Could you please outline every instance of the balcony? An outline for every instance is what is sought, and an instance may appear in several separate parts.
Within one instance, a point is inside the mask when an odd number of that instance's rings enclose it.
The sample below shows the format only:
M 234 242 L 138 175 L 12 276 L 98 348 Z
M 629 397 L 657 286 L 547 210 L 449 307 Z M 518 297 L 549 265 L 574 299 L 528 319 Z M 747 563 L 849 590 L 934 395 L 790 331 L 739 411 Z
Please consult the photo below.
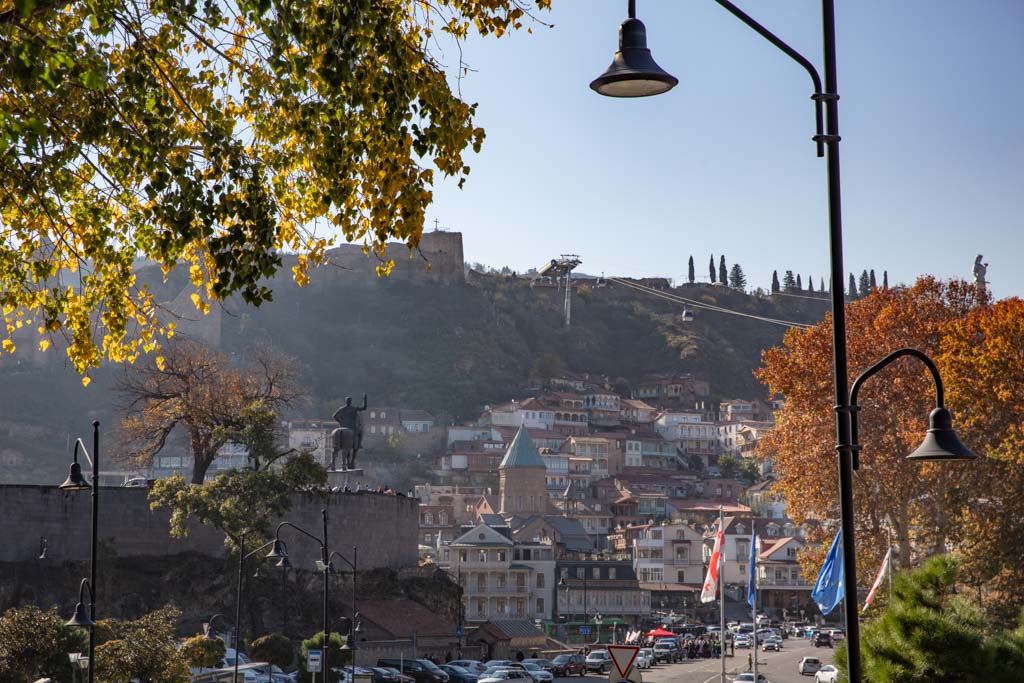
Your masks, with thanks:
M 811 590 L 813 586 L 805 581 L 801 578 L 796 578 L 786 577 L 782 578 L 770 577 L 758 577 L 758 586 L 762 588 L 790 588 Z

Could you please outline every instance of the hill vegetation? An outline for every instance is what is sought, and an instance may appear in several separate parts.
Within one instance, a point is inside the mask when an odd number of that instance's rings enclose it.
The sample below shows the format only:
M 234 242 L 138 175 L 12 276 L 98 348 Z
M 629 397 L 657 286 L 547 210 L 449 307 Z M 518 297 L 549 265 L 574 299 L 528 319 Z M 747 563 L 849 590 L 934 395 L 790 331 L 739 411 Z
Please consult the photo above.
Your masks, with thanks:
M 371 404 L 423 409 L 451 420 L 472 419 L 486 405 L 531 393 L 531 369 L 542 365 L 609 376 L 623 390 L 647 373 L 688 372 L 710 381 L 715 398 L 762 397 L 765 391 L 752 376 L 763 349 L 780 344 L 785 328 L 752 319 L 699 310 L 692 321 L 683 321 L 679 305 L 616 285 L 580 284 L 574 295 L 572 327 L 563 326 L 563 293 L 554 287 L 532 286 L 530 279 L 473 273 L 463 285 L 337 277 L 323 270 L 306 289 L 283 277 L 273 281 L 274 300 L 256 309 L 228 300 L 219 316 L 221 347 L 234 358 L 242 360 L 261 342 L 299 359 L 310 401 L 296 410 L 297 417 L 328 417 L 347 395 L 369 394 Z M 0 480 L 10 483 L 55 481 L 66 475 L 67 444 L 86 431 L 93 418 L 103 422 L 106 464 L 118 448 L 115 428 L 120 416 L 112 384 L 122 367 L 107 367 L 95 373 L 90 387 L 81 387 L 73 370 L 63 365 L 60 354 L 50 352 L 42 364 L 9 363 L 0 370 L 5 390 L 0 393 L 0 455 L 25 454 L 18 467 L 4 467 Z M 805 323 L 821 320 L 828 306 L 826 301 L 783 296 L 754 296 L 724 287 L 694 284 L 676 290 L 684 296 L 740 312 Z M 171 282 L 164 289 L 170 300 L 178 283 Z

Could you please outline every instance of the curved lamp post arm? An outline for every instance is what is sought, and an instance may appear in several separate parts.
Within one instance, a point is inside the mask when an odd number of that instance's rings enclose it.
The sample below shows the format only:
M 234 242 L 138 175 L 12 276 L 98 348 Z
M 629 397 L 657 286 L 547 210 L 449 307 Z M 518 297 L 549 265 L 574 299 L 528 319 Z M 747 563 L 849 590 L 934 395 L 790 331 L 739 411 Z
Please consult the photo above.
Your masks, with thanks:
M 718 4 L 731 13 L 791 58 L 806 70 L 812 79 L 814 90 L 812 97 L 815 105 L 816 135 L 812 138 L 816 144 L 818 157 L 824 157 L 824 144 L 826 140 L 823 129 L 823 115 L 822 104 L 824 100 L 830 97 L 837 99 L 837 95 L 828 95 L 823 92 L 821 79 L 816 69 L 812 63 L 766 28 L 733 4 L 727 0 L 715 0 Z M 631 0 L 629 9 L 633 10 L 633 1 Z
M 357 570 L 355 565 L 353 561 L 348 560 L 345 556 L 336 551 L 332 551 L 328 558 L 328 565 L 336 557 L 341 560 L 354 572 Z
M 246 560 L 258 553 L 273 545 L 277 539 L 266 542 L 252 551 L 247 553 L 241 557 L 242 561 Z
M 850 408 L 851 438 L 853 454 L 853 470 L 859 469 L 859 451 L 861 447 L 858 442 L 858 413 L 860 409 L 857 399 L 861 387 L 865 381 L 898 359 L 908 356 L 916 358 L 926 365 L 932 376 L 935 386 L 936 398 L 936 408 L 944 408 L 944 387 L 938 370 L 931 358 L 919 350 L 912 348 L 901 348 L 891 353 L 871 366 L 857 377 L 851 388 L 850 395 Z
M 325 546 L 325 541 L 319 537 L 292 523 L 288 521 L 282 521 L 277 527 L 275 533 L 275 541 L 280 540 L 280 531 L 285 527 L 289 527 L 315 541 L 320 545 L 322 550 Z

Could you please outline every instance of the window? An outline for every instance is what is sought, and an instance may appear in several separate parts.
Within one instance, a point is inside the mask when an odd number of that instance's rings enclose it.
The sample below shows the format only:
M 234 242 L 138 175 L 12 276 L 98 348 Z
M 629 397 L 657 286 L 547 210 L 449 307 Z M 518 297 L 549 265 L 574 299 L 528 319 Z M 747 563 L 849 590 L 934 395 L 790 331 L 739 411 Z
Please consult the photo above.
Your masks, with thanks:
M 497 561 L 502 562 L 506 561 L 506 551 L 502 550 L 498 550 L 500 551 L 497 551 Z
M 438 520 L 439 525 L 443 526 L 448 524 L 448 520 L 447 513 L 443 511 L 439 513 Z
M 600 579 L 600 568 L 596 567 L 592 568 L 592 579 Z
M 616 568 L 614 567 L 610 567 L 608 571 L 610 581 L 611 580 L 615 580 L 616 578 Z
M 487 583 L 486 574 L 477 574 L 477 587 L 479 591 L 485 591 L 487 587 Z
M 581 567 L 578 567 L 576 571 L 577 571 L 577 579 L 584 579 L 585 577 L 585 568 Z
M 487 561 L 487 554 L 485 550 L 480 550 L 478 554 L 478 561 L 482 563 Z
M 372 411 L 371 409 L 370 413 L 370 417 L 371 419 L 375 419 L 376 417 L 376 411 Z
M 545 575 L 542 573 L 538 573 L 536 576 L 536 587 L 540 589 L 545 587 Z
M 651 530 L 651 538 L 654 540 L 661 540 L 663 537 L 663 532 L 659 528 L 655 530 Z
M 423 521 L 424 525 L 433 525 L 433 518 L 432 513 L 426 512 L 423 516 Z
M 385 411 L 381 411 L 380 413 L 380 417 L 381 419 L 385 419 L 386 418 L 386 414 Z
M 544 598 L 536 598 L 536 615 L 544 615 Z
M 685 583 L 685 571 L 680 570 L 678 571 L 677 572 L 677 583 Z
M 428 546 L 432 545 L 432 542 L 433 538 L 431 533 L 424 533 L 423 536 L 423 544 Z

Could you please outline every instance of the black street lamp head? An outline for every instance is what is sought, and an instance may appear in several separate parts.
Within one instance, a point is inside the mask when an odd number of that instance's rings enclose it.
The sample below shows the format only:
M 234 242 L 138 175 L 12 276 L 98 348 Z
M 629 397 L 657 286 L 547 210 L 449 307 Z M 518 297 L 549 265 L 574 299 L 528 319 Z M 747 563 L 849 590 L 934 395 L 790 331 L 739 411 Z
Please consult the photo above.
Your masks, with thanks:
M 271 550 L 266 557 L 272 559 L 282 559 L 287 558 L 287 551 L 285 543 L 279 539 L 276 539 Z
M 933 410 L 929 417 L 930 426 L 923 442 L 914 452 L 907 456 L 907 459 L 918 461 L 967 461 L 976 459 L 978 456 L 965 446 L 952 428 L 952 419 L 950 411 L 942 406 Z
M 615 53 L 611 65 L 598 77 L 590 83 L 591 89 L 600 94 L 611 97 L 641 97 L 662 94 L 677 85 L 678 79 L 665 71 L 655 62 L 647 46 L 646 29 L 642 21 L 631 16 L 621 24 L 619 32 L 619 50 Z
M 91 485 L 82 473 L 80 464 L 76 461 L 71 464 L 69 476 L 59 487 L 61 490 L 70 491 L 88 490 L 92 488 Z
M 82 602 L 77 602 L 74 614 L 71 619 L 66 622 L 66 625 L 71 626 L 78 626 L 87 628 L 91 628 L 95 626 L 95 624 L 90 617 L 86 605 Z
M 286 555 L 279 559 L 275 566 L 280 568 L 287 569 L 293 567 L 289 557 Z

